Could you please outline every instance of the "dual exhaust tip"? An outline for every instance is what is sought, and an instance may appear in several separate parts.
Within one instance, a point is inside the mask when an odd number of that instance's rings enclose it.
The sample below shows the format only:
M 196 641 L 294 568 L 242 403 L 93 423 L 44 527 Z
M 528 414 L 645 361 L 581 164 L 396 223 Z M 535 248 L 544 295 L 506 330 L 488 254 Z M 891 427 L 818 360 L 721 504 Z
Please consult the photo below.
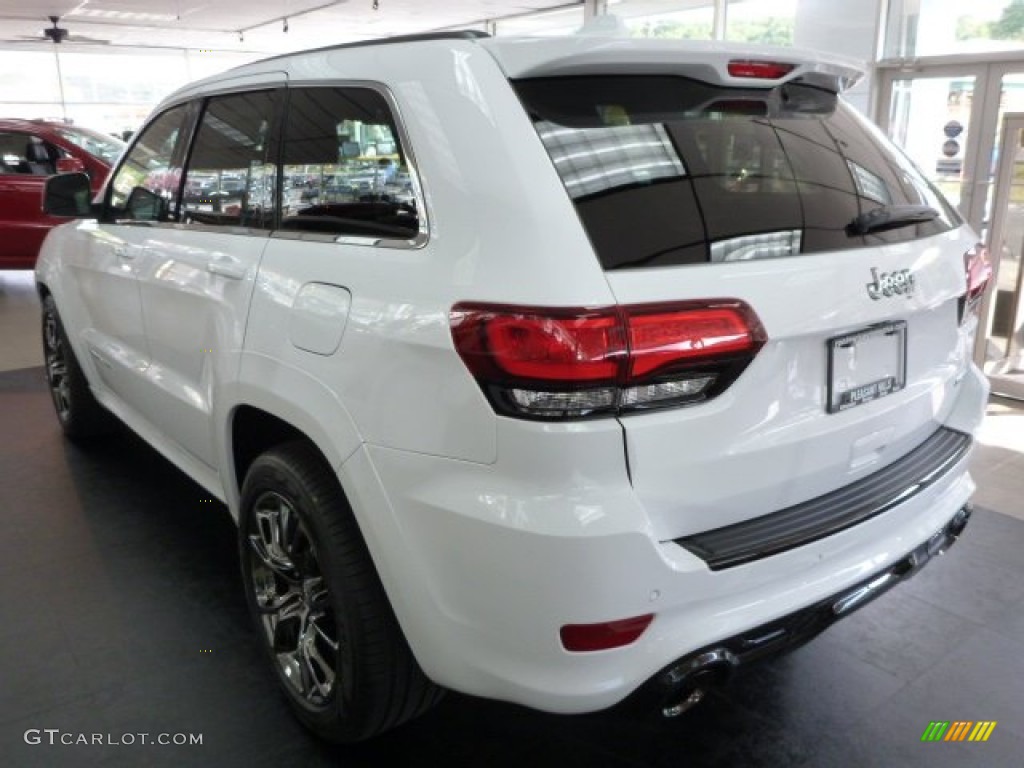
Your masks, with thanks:
M 691 709 L 702 701 L 710 689 L 724 686 L 739 662 L 735 655 L 723 647 L 701 653 L 698 657 L 672 667 L 661 676 L 661 682 L 668 689 L 660 705 L 660 714 L 666 718 L 674 718 Z
M 700 703 L 712 689 L 723 687 L 741 663 L 766 656 L 777 654 L 801 644 L 837 620 L 916 572 L 930 559 L 945 552 L 965 530 L 972 511 L 969 503 L 959 510 L 943 528 L 911 554 L 868 582 L 820 603 L 801 610 L 770 626 L 759 628 L 724 641 L 722 645 L 679 660 L 649 682 L 657 694 L 657 706 L 660 716 L 666 718 L 678 717 Z

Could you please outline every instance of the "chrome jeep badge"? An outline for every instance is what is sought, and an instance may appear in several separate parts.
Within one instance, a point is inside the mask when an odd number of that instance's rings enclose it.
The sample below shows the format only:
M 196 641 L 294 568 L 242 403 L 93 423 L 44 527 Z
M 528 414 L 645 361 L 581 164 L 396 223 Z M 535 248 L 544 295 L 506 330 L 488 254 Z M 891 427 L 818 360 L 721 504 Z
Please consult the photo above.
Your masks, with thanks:
M 915 287 L 915 279 L 910 269 L 903 269 L 890 272 L 879 272 L 877 268 L 870 269 L 874 280 L 866 285 L 867 292 L 871 299 L 878 300 L 896 295 L 903 295 L 909 298 L 913 294 Z

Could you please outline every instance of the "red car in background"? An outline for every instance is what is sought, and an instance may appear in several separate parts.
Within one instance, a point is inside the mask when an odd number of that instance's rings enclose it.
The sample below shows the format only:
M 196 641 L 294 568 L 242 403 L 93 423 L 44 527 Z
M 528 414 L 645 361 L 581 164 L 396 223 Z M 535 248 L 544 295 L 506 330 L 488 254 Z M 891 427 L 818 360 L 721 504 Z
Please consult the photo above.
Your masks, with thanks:
M 67 220 L 46 215 L 42 211 L 42 192 L 46 177 L 63 172 L 84 172 L 90 177 L 93 194 L 100 189 L 111 167 L 125 145 L 118 139 L 87 129 L 56 121 L 9 119 L 0 119 L 0 269 L 34 269 L 39 248 L 49 229 Z

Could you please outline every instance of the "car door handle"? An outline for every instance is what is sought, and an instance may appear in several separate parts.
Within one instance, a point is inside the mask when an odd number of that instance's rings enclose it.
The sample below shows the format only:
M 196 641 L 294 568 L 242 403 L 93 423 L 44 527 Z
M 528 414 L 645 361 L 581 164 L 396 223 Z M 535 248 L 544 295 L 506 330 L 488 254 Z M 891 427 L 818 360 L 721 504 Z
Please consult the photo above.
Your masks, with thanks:
M 114 254 L 118 259 L 125 260 L 133 260 L 137 254 L 134 248 L 124 245 L 120 245 L 113 247 Z
M 230 257 L 219 257 L 212 260 L 207 263 L 207 272 L 231 279 L 239 280 L 245 277 L 247 270 L 245 266 L 237 260 Z

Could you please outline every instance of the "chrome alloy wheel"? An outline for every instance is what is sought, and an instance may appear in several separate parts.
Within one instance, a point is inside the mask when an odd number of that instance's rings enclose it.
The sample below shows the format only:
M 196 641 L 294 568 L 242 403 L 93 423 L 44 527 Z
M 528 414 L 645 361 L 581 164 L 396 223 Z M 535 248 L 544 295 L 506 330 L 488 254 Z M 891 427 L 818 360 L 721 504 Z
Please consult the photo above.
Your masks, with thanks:
M 56 410 L 60 419 L 63 423 L 68 420 L 71 408 L 66 351 L 55 312 L 47 312 L 44 319 L 43 334 L 46 375 Z
M 338 635 L 334 615 L 313 542 L 292 503 L 277 493 L 268 490 L 258 498 L 253 509 L 253 530 L 249 531 L 251 582 L 264 630 L 284 678 L 295 694 L 308 705 L 319 708 L 327 705 L 337 682 Z

